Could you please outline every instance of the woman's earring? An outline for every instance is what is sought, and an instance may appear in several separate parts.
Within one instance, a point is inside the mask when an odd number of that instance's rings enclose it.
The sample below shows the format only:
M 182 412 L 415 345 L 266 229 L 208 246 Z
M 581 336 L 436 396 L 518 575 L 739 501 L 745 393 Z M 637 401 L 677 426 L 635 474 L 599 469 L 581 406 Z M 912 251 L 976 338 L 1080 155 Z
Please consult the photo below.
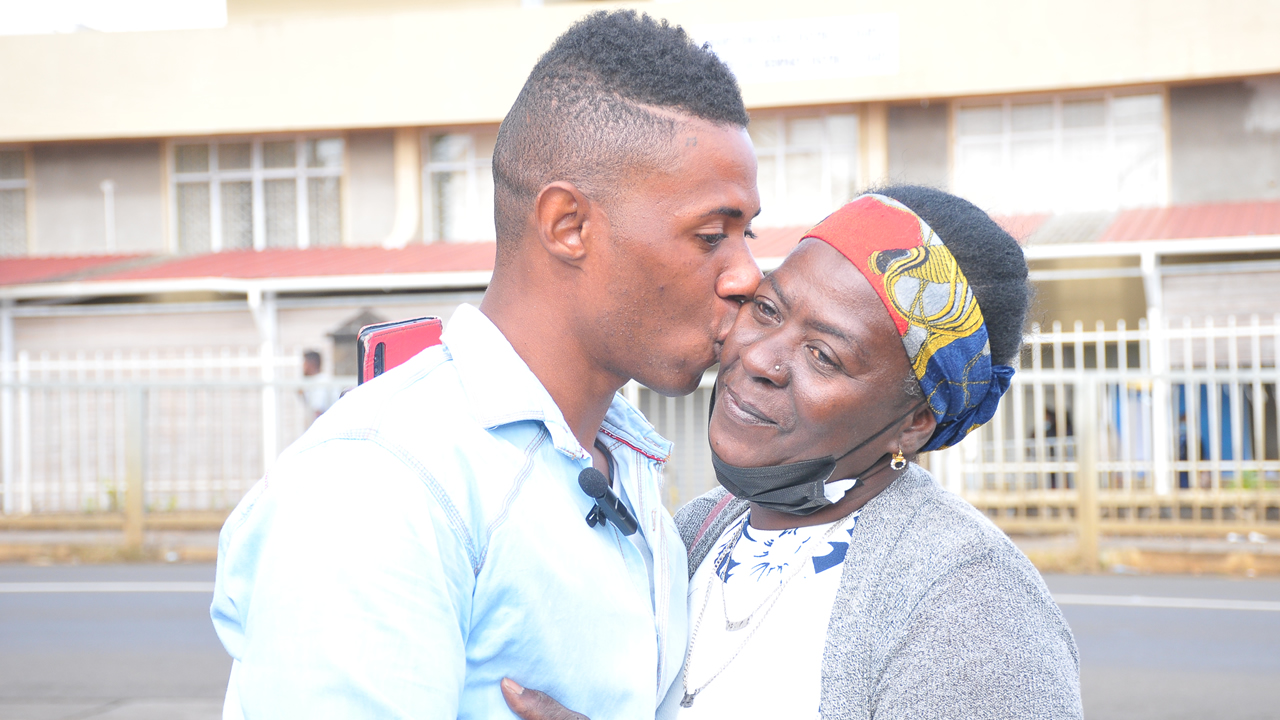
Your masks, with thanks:
M 900 449 L 892 456 L 890 467 L 894 470 L 901 470 L 905 468 L 907 464 L 906 458 L 905 458 Z

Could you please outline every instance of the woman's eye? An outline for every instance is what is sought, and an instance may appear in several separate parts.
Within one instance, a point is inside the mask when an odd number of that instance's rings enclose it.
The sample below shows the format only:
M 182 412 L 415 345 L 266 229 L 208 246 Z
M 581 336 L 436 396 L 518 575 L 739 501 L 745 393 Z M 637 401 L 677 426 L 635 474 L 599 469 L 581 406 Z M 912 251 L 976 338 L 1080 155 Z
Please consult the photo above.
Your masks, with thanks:
M 713 233 L 711 234 L 698 234 L 697 237 L 710 245 L 714 246 L 718 244 L 729 237 L 726 233 Z
M 819 348 L 815 347 L 810 347 L 809 350 L 814 359 L 821 364 L 827 366 L 835 366 L 834 360 Z
M 777 314 L 776 308 L 766 301 L 757 299 L 753 302 L 757 313 L 763 317 L 769 319 L 775 318 Z

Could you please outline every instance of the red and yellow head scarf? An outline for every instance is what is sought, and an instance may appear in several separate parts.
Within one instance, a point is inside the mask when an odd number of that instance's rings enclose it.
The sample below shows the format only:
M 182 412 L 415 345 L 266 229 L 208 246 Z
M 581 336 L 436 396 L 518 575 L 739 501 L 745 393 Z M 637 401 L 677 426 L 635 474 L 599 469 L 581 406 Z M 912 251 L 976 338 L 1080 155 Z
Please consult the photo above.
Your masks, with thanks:
M 1010 366 L 993 365 L 983 314 L 958 263 L 936 233 L 913 211 L 890 197 L 868 193 L 843 206 L 805 235 L 824 241 L 840 252 L 862 273 L 880 297 L 898 331 L 914 373 L 937 420 L 937 428 L 922 452 L 949 447 L 992 417 L 1015 372 Z

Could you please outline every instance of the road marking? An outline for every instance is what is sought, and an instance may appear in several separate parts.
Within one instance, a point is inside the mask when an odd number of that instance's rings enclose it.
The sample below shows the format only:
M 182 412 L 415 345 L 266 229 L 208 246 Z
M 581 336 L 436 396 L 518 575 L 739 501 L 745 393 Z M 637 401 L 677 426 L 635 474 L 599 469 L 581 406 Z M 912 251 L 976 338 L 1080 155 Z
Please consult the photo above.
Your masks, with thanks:
M 1145 607 L 1222 610 L 1265 611 L 1280 612 L 1280 602 L 1198 598 L 1167 597 L 1128 595 L 1056 594 L 1052 596 L 1058 605 L 1078 605 L 1124 607 Z
M 200 593 L 211 594 L 214 589 L 214 582 L 154 582 L 138 581 L 136 582 L 0 582 L 0 594 L 21 593 Z
M 1057 594 L 1053 596 L 1057 604 L 1118 607 L 1146 607 L 1192 609 L 1258 611 L 1280 612 L 1280 602 L 1128 595 Z M 214 582 L 140 582 L 18 582 L 0 583 L 0 594 L 37 593 L 202 593 L 211 594 L 214 589 Z

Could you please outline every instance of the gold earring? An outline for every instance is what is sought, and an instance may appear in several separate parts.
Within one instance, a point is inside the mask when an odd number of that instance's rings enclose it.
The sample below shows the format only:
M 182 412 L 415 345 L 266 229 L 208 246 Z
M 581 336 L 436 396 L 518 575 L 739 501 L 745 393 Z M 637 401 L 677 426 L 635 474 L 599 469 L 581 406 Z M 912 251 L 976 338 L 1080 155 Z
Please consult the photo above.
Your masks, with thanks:
M 899 448 L 899 449 L 893 456 L 891 460 L 890 467 L 894 470 L 901 470 L 906 467 L 907 463 L 906 459 Z

